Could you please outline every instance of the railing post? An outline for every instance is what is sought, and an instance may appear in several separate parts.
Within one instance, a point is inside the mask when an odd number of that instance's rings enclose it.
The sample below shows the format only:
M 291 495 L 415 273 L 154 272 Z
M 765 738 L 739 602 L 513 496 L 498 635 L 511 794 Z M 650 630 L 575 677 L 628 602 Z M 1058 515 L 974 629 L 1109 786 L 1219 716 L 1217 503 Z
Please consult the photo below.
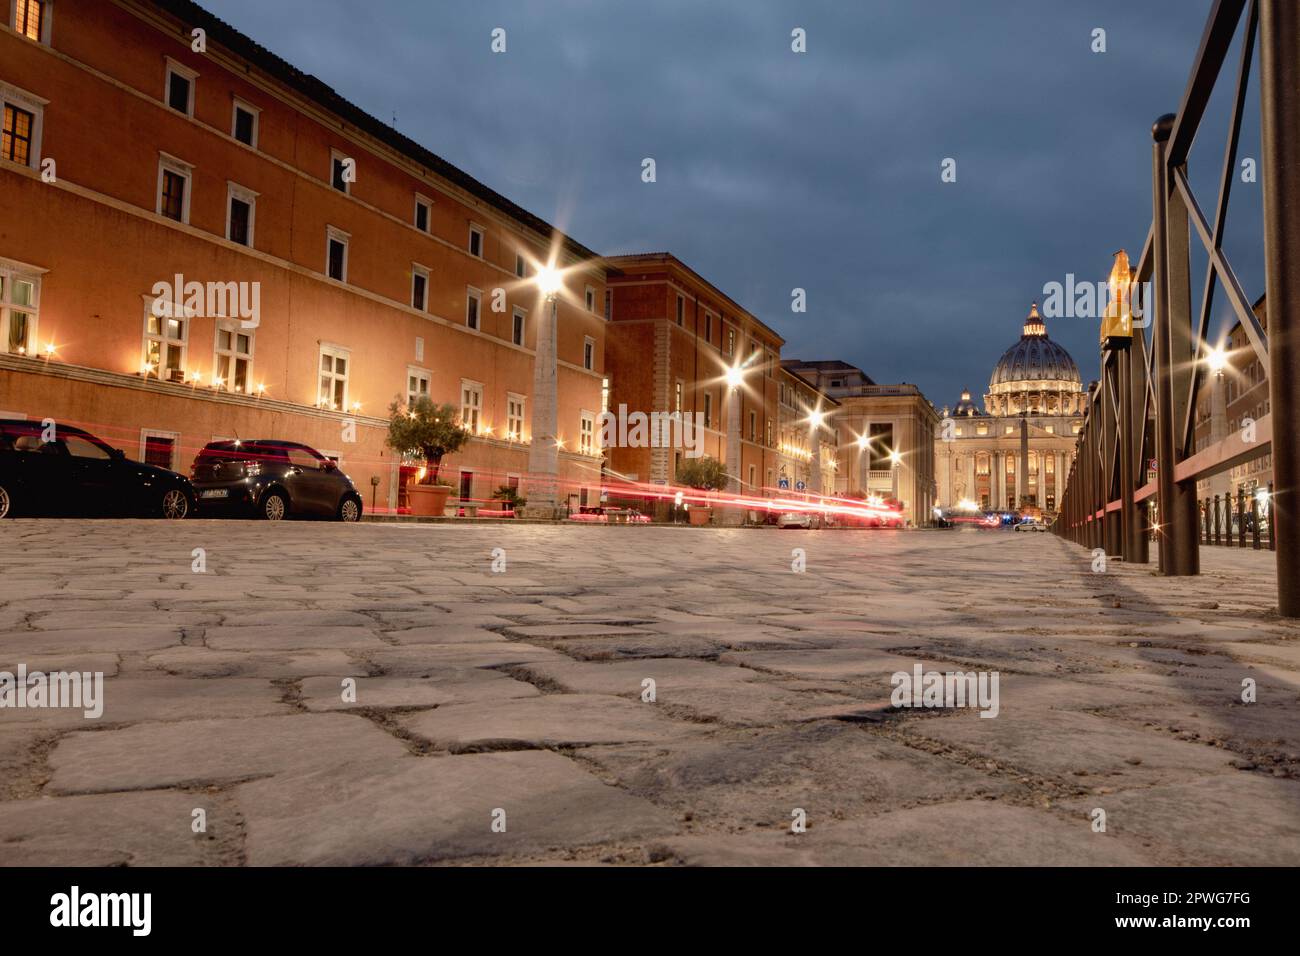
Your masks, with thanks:
M 1239 488 L 1238 492 L 1237 507 L 1238 529 L 1238 547 L 1244 549 L 1246 545 L 1245 501 L 1245 496 L 1244 489 Z
M 1119 461 L 1121 548 L 1122 558 L 1126 564 L 1135 563 L 1146 558 L 1140 547 L 1140 529 L 1138 512 L 1134 498 L 1136 488 L 1135 455 L 1140 453 L 1140 448 L 1135 452 L 1135 442 L 1140 447 L 1140 436 L 1134 435 L 1133 381 L 1132 366 L 1134 351 L 1130 345 L 1125 345 L 1117 352 L 1117 367 L 1119 383 L 1120 448 Z
M 1186 390 L 1180 386 L 1187 381 L 1192 357 L 1189 344 L 1190 328 L 1189 243 L 1187 212 L 1180 197 L 1171 194 L 1167 156 L 1168 142 L 1176 117 L 1167 113 L 1153 125 L 1153 243 L 1155 288 L 1157 303 L 1153 332 L 1156 355 L 1157 442 L 1156 450 L 1161 532 L 1160 541 L 1160 573 L 1179 576 L 1199 574 L 1198 543 L 1195 536 L 1195 482 L 1176 482 L 1175 469 L 1179 459 L 1180 405 L 1183 400 L 1175 395 Z
M 1251 497 L 1251 522 L 1252 544 L 1254 550 L 1261 550 L 1258 499 L 1255 495 Z
M 1261 178 L 1263 185 L 1263 207 L 1268 334 L 1270 406 L 1273 424 L 1272 462 L 1277 493 L 1270 497 L 1270 540 L 1280 536 L 1285 546 L 1276 550 L 1276 559 L 1279 614 L 1289 617 L 1300 616 L 1300 503 L 1300 442 L 1295 439 L 1300 426 L 1300 252 L 1300 127 L 1295 120 L 1300 112 L 1300 59 L 1295 52 L 1300 40 L 1300 5 L 1292 0 L 1260 0 Z
M 1220 495 L 1216 493 L 1213 497 L 1213 521 L 1214 525 L 1213 530 L 1214 535 L 1213 544 L 1217 546 L 1221 544 L 1220 529 Z

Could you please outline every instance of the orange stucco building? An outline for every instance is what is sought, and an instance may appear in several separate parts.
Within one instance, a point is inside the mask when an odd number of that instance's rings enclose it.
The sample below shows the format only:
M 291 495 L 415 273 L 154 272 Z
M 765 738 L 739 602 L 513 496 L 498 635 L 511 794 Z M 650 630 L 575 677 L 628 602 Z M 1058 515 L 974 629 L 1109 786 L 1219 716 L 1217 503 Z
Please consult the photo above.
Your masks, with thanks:
M 83 426 L 134 456 L 186 472 L 197 450 L 213 439 L 271 437 L 301 440 L 338 459 L 362 489 L 367 507 L 397 505 L 400 461 L 383 445 L 389 404 L 420 394 L 455 405 L 476 437 L 443 463 L 443 474 L 465 499 L 486 499 L 501 483 L 527 486 L 535 415 L 553 410 L 561 504 L 592 499 L 601 483 L 598 432 L 606 349 L 606 265 L 596 255 L 186 0 L 18 0 L 0 7 L 0 103 L 5 125 L 0 162 L 0 417 L 50 418 Z M 532 279 L 538 267 L 551 262 L 566 271 L 557 313 L 553 378 L 538 374 L 538 334 L 547 332 L 549 309 Z M 201 283 L 204 295 L 187 297 L 183 283 Z M 158 290 L 177 285 L 183 290 L 180 302 Z
M 670 253 L 607 256 L 611 308 L 609 326 L 609 409 L 614 413 L 623 405 L 630 411 L 697 414 L 703 425 L 701 452 L 726 463 L 732 491 L 768 497 L 775 492 L 779 464 L 777 411 L 779 356 L 784 339 Z M 679 447 L 607 447 L 609 473 L 643 483 L 672 485 L 687 451 Z

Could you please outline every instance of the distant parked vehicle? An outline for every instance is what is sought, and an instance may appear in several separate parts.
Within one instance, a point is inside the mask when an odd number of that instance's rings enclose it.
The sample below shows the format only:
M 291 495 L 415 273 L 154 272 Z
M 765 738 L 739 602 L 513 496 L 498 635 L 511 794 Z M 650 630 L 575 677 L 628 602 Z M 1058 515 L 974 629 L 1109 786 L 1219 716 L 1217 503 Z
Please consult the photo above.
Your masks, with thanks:
M 827 523 L 822 514 L 813 512 L 792 512 L 783 512 L 777 520 L 778 528 L 820 529 Z
M 48 428 L 40 421 L 0 420 L 0 518 L 12 516 L 151 517 L 182 519 L 194 512 L 195 496 L 190 480 L 179 473 L 128 459 L 123 452 L 82 429 L 53 422 Z
M 1015 525 L 1016 532 L 1047 532 L 1048 526 L 1040 521 L 1028 520 L 1019 523 Z
M 289 517 L 314 515 L 352 522 L 361 520 L 362 499 L 351 479 L 331 460 L 304 444 L 276 439 L 213 441 L 203 448 L 194 461 L 191 473 L 198 500 L 198 511 L 204 517 L 226 515 L 258 517 L 267 520 L 281 520 Z

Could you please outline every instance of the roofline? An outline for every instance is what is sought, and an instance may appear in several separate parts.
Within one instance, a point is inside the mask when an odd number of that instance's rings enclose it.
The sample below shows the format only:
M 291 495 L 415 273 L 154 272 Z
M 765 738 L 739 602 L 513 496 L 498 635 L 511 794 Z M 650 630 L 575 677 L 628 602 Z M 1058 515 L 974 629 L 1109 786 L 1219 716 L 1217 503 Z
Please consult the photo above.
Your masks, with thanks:
M 777 340 L 779 346 L 784 346 L 787 342 L 780 334 L 755 316 L 753 312 L 741 305 L 711 282 L 670 252 L 649 252 L 612 255 L 603 257 L 609 277 L 626 274 L 625 268 L 644 263 L 654 263 L 677 268 L 710 290 L 727 303 L 736 311 L 745 315 L 756 325 Z
M 318 78 L 300 70 L 191 0 L 124 0 L 128 5 L 152 7 L 190 26 L 204 28 L 209 43 L 216 42 L 231 54 L 254 65 L 272 79 L 339 117 L 362 132 L 428 170 L 430 174 L 445 179 L 500 212 L 547 238 L 558 241 L 571 253 L 585 260 L 599 260 L 603 257 L 457 167 L 344 98 Z

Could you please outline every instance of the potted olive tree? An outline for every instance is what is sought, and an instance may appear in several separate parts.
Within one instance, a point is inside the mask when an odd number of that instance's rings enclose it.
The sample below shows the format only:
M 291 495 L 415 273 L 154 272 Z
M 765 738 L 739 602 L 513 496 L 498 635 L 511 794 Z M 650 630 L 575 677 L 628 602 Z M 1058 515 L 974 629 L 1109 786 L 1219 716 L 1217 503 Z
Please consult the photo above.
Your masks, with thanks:
M 511 517 L 517 517 L 526 504 L 526 498 L 520 496 L 518 488 L 507 485 L 501 485 L 493 492 L 492 498 L 501 502 L 501 511 L 509 513 Z
M 728 479 L 724 464 L 712 456 L 703 456 L 698 458 L 687 458 L 679 465 L 676 478 L 679 483 L 701 491 L 718 491 L 726 487 Z M 688 509 L 690 525 L 704 525 L 710 522 L 712 515 L 712 509 L 706 506 L 695 505 Z
M 426 465 L 421 479 L 409 485 L 407 491 L 412 513 L 421 516 L 442 516 L 452 487 L 439 479 L 439 469 L 443 457 L 460 449 L 473 436 L 470 431 L 459 424 L 457 409 L 451 404 L 436 404 L 426 396 L 421 396 L 408 406 L 395 401 L 391 404 L 387 444 L 399 454 L 422 458 Z

